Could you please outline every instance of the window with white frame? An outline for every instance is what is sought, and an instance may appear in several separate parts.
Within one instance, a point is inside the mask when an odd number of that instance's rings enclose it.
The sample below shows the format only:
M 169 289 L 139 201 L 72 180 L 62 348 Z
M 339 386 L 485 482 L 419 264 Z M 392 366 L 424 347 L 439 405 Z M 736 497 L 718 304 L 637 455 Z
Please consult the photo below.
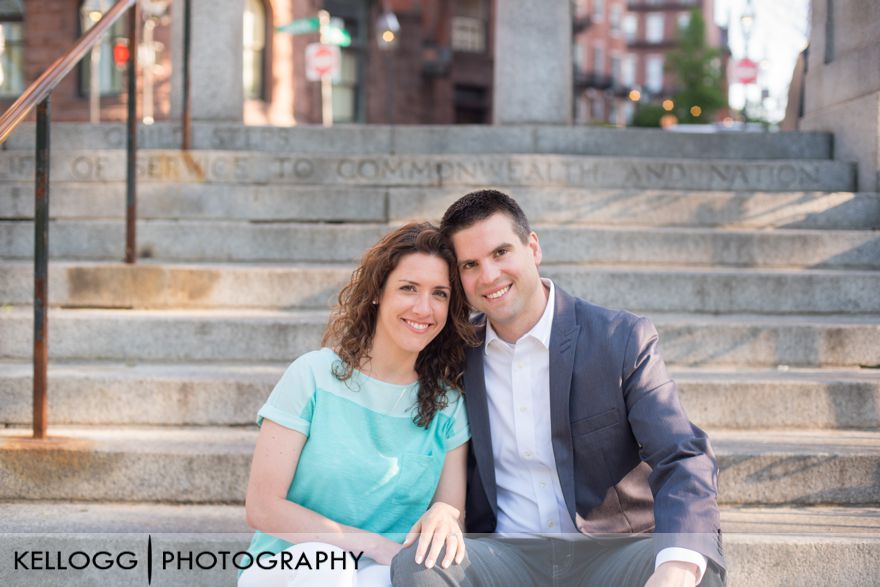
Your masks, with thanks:
M 598 21 L 602 21 L 604 18 L 605 8 L 605 4 L 604 0 L 593 0 L 593 7 L 592 16 L 593 20 Z
M 691 16 L 690 12 L 680 12 L 677 18 L 678 27 L 681 32 L 686 29 L 690 23 Z
M 636 39 L 638 23 L 636 15 L 632 14 L 628 14 L 623 19 L 622 28 L 626 42 L 631 42 Z
M 580 72 L 584 71 L 585 61 L 585 47 L 575 42 L 572 46 L 572 63 L 576 71 Z
M 621 31 L 622 17 L 622 6 L 615 4 L 610 7 L 609 12 L 609 21 L 611 34 L 616 35 L 620 35 Z
M 622 59 L 621 72 L 621 78 L 620 80 L 623 85 L 627 87 L 632 87 L 635 85 L 636 73 L 636 58 L 632 55 L 627 55 Z
M 486 51 L 487 43 L 486 39 L 488 22 L 488 8 L 486 0 L 457 0 L 453 5 L 453 14 L 451 20 L 451 46 L 454 52 L 481 53 Z
M 24 81 L 23 50 L 23 17 L 21 3 L 5 3 L 0 3 L 0 97 L 16 97 L 22 93 L 25 87 Z
M 646 65 L 646 87 L 653 93 L 660 93 L 663 88 L 663 78 L 664 58 L 660 55 L 652 55 L 647 58 Z
M 100 43 L 80 63 L 80 94 L 85 95 L 90 95 L 92 86 L 92 64 L 97 63 L 96 70 L 98 94 L 102 96 L 116 95 L 122 92 L 123 78 L 122 70 L 115 65 L 113 54 L 113 48 L 118 40 L 127 39 L 126 26 L 127 19 L 120 19 L 104 35 Z M 81 35 L 93 27 L 102 17 L 105 11 L 111 7 L 112 3 L 108 0 L 84 0 L 80 5 L 79 18 Z M 97 55 L 93 62 L 91 53 L 96 51 Z
M 611 75 L 613 80 L 615 84 L 621 83 L 622 73 L 622 63 L 621 58 L 619 54 L 613 54 L 611 57 Z
M 646 40 L 651 43 L 659 43 L 663 41 L 664 31 L 664 23 L 665 19 L 663 14 L 649 14 L 646 19 Z
M 605 69 L 605 59 L 604 48 L 599 45 L 594 46 L 593 53 L 593 72 L 598 75 L 604 75 Z

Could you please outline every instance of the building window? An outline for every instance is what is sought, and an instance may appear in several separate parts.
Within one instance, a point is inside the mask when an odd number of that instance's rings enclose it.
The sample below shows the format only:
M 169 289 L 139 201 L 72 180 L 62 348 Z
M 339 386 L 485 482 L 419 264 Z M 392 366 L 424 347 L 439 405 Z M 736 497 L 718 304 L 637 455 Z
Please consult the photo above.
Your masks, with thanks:
M 596 98 L 591 101 L 591 117 L 592 121 L 597 122 L 604 122 L 605 118 L 605 105 L 603 100 L 600 96 Z
M 80 95 L 90 95 L 95 82 L 100 96 L 113 96 L 121 93 L 123 84 L 123 71 L 114 64 L 113 53 L 113 46 L 123 39 L 127 40 L 125 25 L 126 18 L 117 21 L 103 37 L 99 45 L 89 54 L 80 61 Z M 80 36 L 92 28 L 101 18 L 105 10 L 109 9 L 111 4 L 108 0 L 84 0 L 80 6 Z M 96 79 L 92 79 L 92 68 L 95 63 Z
M 622 61 L 621 76 L 621 83 L 627 87 L 633 87 L 635 84 L 635 79 L 636 61 L 634 56 L 630 55 L 626 55 Z
M 651 43 L 659 43 L 663 41 L 664 31 L 664 14 L 649 14 L 646 19 L 646 40 Z
M 246 0 L 243 15 L 243 57 L 242 80 L 245 99 L 266 99 L 266 92 L 264 78 L 266 50 L 266 10 L 262 0 Z
M 454 3 L 454 10 L 451 20 L 451 36 L 450 43 L 454 52 L 485 53 L 487 46 L 488 11 L 486 0 L 459 0 Z
M 572 62 L 576 72 L 577 71 L 580 72 L 584 70 L 585 62 L 584 64 L 585 58 L 584 60 L 585 47 L 575 42 L 572 47 Z
M 612 79 L 614 84 L 618 85 L 621 83 L 622 75 L 622 64 L 621 59 L 619 55 L 612 55 L 611 60 L 611 73 Z
M 633 14 L 627 14 L 623 20 L 622 27 L 625 39 L 628 42 L 632 42 L 636 40 L 638 22 L 637 17 Z
M 663 88 L 663 76 L 664 60 L 663 56 L 658 55 L 648 56 L 646 63 L 646 84 L 648 89 L 653 93 L 660 93 Z
M 678 25 L 679 30 L 681 31 L 685 30 L 688 26 L 690 22 L 691 18 L 691 14 L 688 12 L 683 12 L 678 15 L 677 19 Z
M 21 3 L 0 3 L 0 97 L 17 97 L 22 93 L 25 87 L 24 80 L 23 55 L 23 28 Z
M 343 50 L 341 63 L 339 80 L 333 82 L 332 98 L 333 108 L 333 121 L 339 123 L 354 123 L 357 119 L 356 101 L 357 97 L 357 55 L 350 51 Z
M 603 20 L 605 11 L 605 4 L 604 0 L 593 0 L 593 9 L 592 16 L 593 20 L 598 22 Z
M 458 52 L 481 53 L 485 52 L 486 45 L 485 30 L 485 23 L 481 19 L 457 16 L 451 19 L 451 41 L 452 49 Z
M 595 46 L 593 52 L 593 73 L 600 75 L 604 75 L 605 69 L 604 49 L 600 46 Z
M 619 36 L 621 32 L 622 18 L 622 7 L 619 5 L 611 5 L 609 13 L 609 20 L 611 33 L 612 35 Z

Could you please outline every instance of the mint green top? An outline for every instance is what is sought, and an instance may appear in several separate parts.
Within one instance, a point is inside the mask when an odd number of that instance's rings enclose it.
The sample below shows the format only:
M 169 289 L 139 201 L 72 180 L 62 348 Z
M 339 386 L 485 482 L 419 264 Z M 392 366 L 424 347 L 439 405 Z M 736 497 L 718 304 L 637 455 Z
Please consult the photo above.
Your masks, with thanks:
M 428 508 L 439 480 L 446 453 L 466 442 L 470 434 L 463 398 L 455 391 L 447 391 L 448 407 L 437 413 L 426 429 L 413 423 L 419 384 L 399 385 L 375 380 L 357 371 L 344 383 L 332 374 L 332 366 L 341 359 L 331 350 L 324 348 L 301 356 L 289 366 L 258 414 L 258 425 L 264 418 L 308 436 L 286 498 L 340 523 L 380 534 L 400 543 L 411 527 Z M 254 556 L 261 552 L 277 553 L 291 546 L 287 541 L 256 531 L 248 550 Z

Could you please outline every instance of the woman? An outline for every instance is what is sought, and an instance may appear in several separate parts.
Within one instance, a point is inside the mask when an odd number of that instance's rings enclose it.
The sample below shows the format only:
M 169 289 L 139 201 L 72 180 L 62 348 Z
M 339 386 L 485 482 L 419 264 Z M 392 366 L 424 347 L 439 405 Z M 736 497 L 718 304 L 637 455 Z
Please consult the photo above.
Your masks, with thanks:
M 459 563 L 465 554 L 461 528 L 464 507 L 468 427 L 463 400 L 459 394 L 466 344 L 475 344 L 452 250 L 435 226 L 411 223 L 390 233 L 366 253 L 332 313 L 322 343 L 330 347 L 302 355 L 286 371 L 257 417 L 261 427 L 255 450 L 246 500 L 247 521 L 256 531 L 248 552 L 259 562 L 242 572 L 238 586 L 319 584 L 323 585 L 390 584 L 389 562 L 400 549 L 419 539 L 416 560 L 426 565 Z

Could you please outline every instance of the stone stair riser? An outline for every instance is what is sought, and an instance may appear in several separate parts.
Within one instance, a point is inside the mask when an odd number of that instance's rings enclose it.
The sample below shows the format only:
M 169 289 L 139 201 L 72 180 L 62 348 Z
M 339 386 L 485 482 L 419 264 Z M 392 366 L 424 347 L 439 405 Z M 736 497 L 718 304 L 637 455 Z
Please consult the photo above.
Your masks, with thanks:
M 542 273 L 570 292 L 601 305 L 622 307 L 639 312 L 759 313 L 880 313 L 880 273 L 858 272 L 834 272 L 803 274 L 762 272 L 733 274 L 705 272 L 608 270 L 602 267 L 563 268 L 550 265 L 542 267 Z M 68 307 L 131 308 L 303 308 L 326 309 L 334 305 L 339 290 L 349 279 L 353 266 L 335 267 L 282 267 L 266 268 L 239 266 L 88 265 L 54 262 L 50 264 L 49 300 L 52 305 Z M 33 304 L 33 269 L 31 264 L 0 264 L 0 301 L 14 305 Z
M 662 230 L 537 226 L 545 258 L 556 263 L 585 263 L 619 265 L 671 265 L 880 269 L 880 236 L 868 231 L 760 231 Z M 141 258 L 169 261 L 264 262 L 354 262 L 390 228 L 385 225 L 361 225 L 271 224 L 151 221 L 139 223 L 138 232 L 138 250 Z M 54 258 L 104 260 L 120 260 L 124 251 L 124 224 L 112 221 L 63 221 L 50 223 L 49 236 L 50 255 Z M 32 258 L 34 233 L 31 223 L 0 223 L 0 257 L 21 259 Z

